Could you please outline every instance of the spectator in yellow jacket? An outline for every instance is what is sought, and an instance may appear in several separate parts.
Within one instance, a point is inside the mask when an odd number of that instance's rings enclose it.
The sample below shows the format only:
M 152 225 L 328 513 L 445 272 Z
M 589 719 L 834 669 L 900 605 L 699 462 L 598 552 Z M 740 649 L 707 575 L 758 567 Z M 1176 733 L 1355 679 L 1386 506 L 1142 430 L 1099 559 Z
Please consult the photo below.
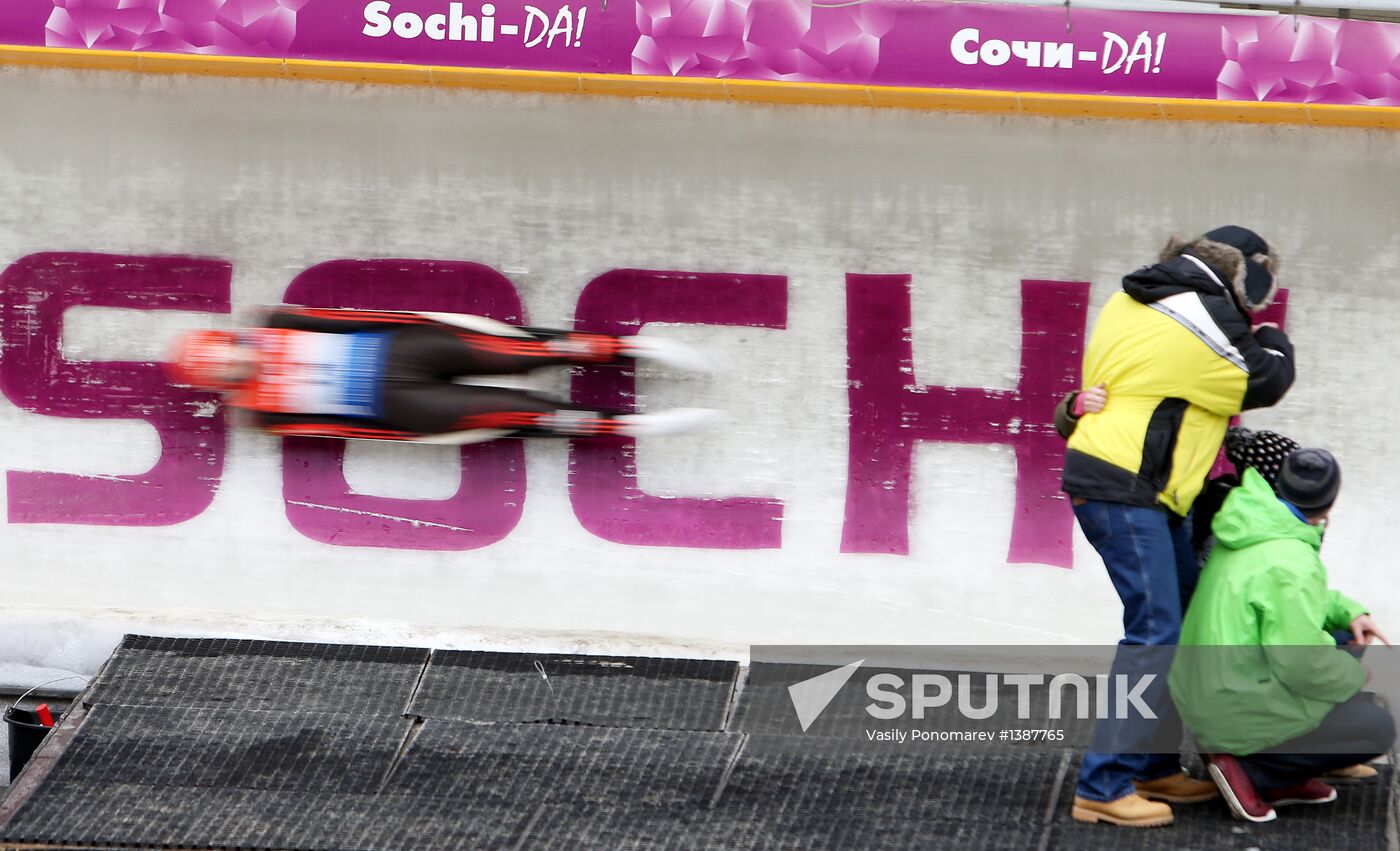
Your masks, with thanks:
M 1286 334 L 1269 323 L 1252 328 L 1250 316 L 1270 305 L 1277 291 L 1278 254 L 1254 230 L 1226 225 L 1191 241 L 1173 236 L 1155 264 L 1131 273 L 1101 311 L 1089 340 L 1084 361 L 1084 387 L 1106 386 L 1108 399 L 1100 413 L 1084 413 L 1069 436 L 1062 484 L 1085 536 L 1100 554 L 1123 604 L 1124 645 L 1169 647 L 1178 643 L 1183 610 L 1199 575 L 1187 516 L 1218 453 L 1231 415 L 1279 402 L 1294 380 L 1293 348 Z M 1072 814 L 1077 820 L 1143 827 L 1169 824 L 1174 817 L 1166 802 L 1206 801 L 1216 795 L 1212 784 L 1190 778 L 1180 768 L 1179 754 L 1090 753 L 1082 761 Z M 1146 694 L 1163 726 L 1157 738 L 1179 738 L 1180 722 L 1163 685 Z

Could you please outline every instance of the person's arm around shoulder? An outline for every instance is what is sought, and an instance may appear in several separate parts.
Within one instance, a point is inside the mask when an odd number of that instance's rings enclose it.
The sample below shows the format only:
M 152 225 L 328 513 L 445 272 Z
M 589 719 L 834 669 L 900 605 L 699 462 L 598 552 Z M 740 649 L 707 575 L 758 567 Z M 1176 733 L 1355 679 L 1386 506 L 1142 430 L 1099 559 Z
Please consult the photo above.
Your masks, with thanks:
M 1248 381 L 1242 406 L 1243 410 L 1272 406 L 1281 400 L 1293 384 L 1295 377 L 1294 347 L 1287 335 L 1274 323 L 1267 322 L 1259 325 L 1235 341 L 1249 369 Z
M 1107 402 L 1106 386 L 1101 383 L 1088 389 L 1072 392 L 1064 397 L 1056 407 L 1054 414 L 1054 423 L 1057 431 L 1062 438 L 1067 440 L 1076 428 L 1080 419 L 1084 414 L 1102 412 Z

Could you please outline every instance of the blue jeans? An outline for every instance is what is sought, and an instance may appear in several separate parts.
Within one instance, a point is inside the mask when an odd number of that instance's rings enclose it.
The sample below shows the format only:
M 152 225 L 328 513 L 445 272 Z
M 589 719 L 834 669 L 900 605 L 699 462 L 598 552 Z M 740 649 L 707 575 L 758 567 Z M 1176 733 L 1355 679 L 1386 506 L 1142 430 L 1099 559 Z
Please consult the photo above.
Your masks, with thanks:
M 1099 553 L 1123 604 L 1124 637 L 1118 646 L 1173 646 L 1178 644 L 1183 613 L 1200 573 L 1191 545 L 1191 529 L 1189 517 L 1173 529 L 1166 509 L 1138 507 L 1120 503 L 1088 500 L 1074 506 L 1074 513 L 1087 539 Z M 1086 753 L 1082 762 L 1076 793 L 1083 798 L 1099 802 L 1115 800 L 1135 792 L 1133 781 L 1157 779 L 1181 771 L 1179 754 L 1174 751 L 1181 738 L 1181 722 L 1163 683 L 1145 697 L 1160 720 L 1153 738 L 1174 742 L 1172 753 Z M 1113 670 L 1118 673 L 1124 656 L 1121 650 Z

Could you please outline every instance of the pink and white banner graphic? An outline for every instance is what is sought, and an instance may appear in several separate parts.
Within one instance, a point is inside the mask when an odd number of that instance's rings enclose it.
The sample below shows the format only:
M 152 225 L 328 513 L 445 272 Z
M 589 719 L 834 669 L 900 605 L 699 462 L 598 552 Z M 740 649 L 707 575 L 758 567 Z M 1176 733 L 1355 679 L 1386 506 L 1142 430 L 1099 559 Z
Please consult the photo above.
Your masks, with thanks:
M 1276 15 L 1181 14 L 984 5 L 926 0 L 885 0 L 824 6 L 801 0 L 618 0 L 599 2 L 440 0 L 6 0 L 0 7 L 0 44 L 553 71 L 1224 100 L 1364 105 L 1400 105 L 1400 24 Z

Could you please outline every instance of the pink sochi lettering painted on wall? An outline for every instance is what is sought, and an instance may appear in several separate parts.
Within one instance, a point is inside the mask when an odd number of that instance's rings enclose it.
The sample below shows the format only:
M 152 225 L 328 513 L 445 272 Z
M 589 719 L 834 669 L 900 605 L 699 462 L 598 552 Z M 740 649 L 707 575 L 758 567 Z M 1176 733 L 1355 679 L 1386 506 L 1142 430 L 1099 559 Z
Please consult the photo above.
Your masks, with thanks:
M 521 516 L 527 488 L 523 444 L 513 439 L 460 447 L 461 482 L 453 496 L 439 500 L 402 499 L 355 493 L 344 477 L 345 440 L 315 438 L 285 438 L 283 460 L 283 492 L 288 520 L 304 536 L 324 543 L 347 546 L 432 550 L 465 550 L 483 547 L 501 540 L 513 530 Z M 310 306 L 392 310 L 420 310 L 476 314 L 516 324 L 523 322 L 523 308 L 513 284 L 494 268 L 476 263 L 421 260 L 334 260 L 302 271 L 287 288 L 285 302 Z
M 61 351 L 63 312 L 78 305 L 146 310 L 177 310 L 229 313 L 231 265 L 223 260 L 176 256 L 126 256 L 80 253 L 44 253 L 25 256 L 0 273 L 0 389 L 11 402 L 27 411 L 48 416 L 144 420 L 157 430 L 162 454 L 145 473 L 95 476 L 29 471 L 8 471 L 8 520 L 12 523 L 56 523 L 94 525 L 153 526 L 179 523 L 201 514 L 213 500 L 223 470 L 226 427 L 214 395 L 171 386 L 158 363 L 125 361 L 89 362 L 66 360 Z
M 60 352 L 63 311 L 73 305 L 228 312 L 231 267 L 220 259 L 51 253 L 24 257 L 0 274 L 0 391 L 20 408 L 47 416 L 144 419 L 157 429 L 163 447 L 158 462 L 145 474 L 97 477 L 33 471 L 9 471 L 9 522 L 105 525 L 163 525 L 190 519 L 208 508 L 222 475 L 226 424 L 213 395 L 170 386 L 154 362 L 68 362 Z M 1006 443 L 1016 450 L 1016 496 L 1008 561 L 1070 565 L 1070 516 L 1058 491 L 1063 446 L 1048 420 L 1055 401 L 1078 384 L 1087 306 L 1087 283 L 1022 281 L 1020 379 L 1015 390 L 915 385 L 911 343 L 911 277 L 847 275 L 849 470 L 841 550 L 907 554 L 912 455 L 916 441 Z M 283 494 L 290 524 L 312 540 L 339 545 L 458 551 L 485 546 L 507 537 L 521 516 L 526 489 L 522 444 L 512 440 L 462 447 L 460 488 L 445 500 L 410 500 L 354 493 L 344 477 L 344 441 L 292 437 L 285 441 Z M 763 498 L 660 498 L 638 488 L 635 440 L 573 441 L 569 474 L 573 510 L 584 529 L 606 540 L 629 545 L 732 549 L 781 547 L 782 501 Z M 786 279 L 782 276 L 699 274 L 623 269 L 594 278 L 579 297 L 575 325 L 582 331 L 633 334 L 649 321 L 786 328 Z M 337 260 L 307 269 L 288 286 L 286 301 L 311 305 L 478 313 L 513 323 L 523 321 L 523 308 L 513 285 L 495 269 L 475 263 L 413 260 Z M 576 373 L 573 398 L 584 404 L 630 410 L 635 396 L 635 373 L 622 367 L 594 367 Z M 1285 324 L 1288 292 L 1282 290 L 1275 305 L 1257 320 Z
M 847 344 L 850 415 L 849 469 L 841 552 L 908 553 L 912 454 L 917 441 L 1010 444 L 1016 454 L 1016 493 L 1008 561 L 1072 567 L 1072 514 L 1059 489 L 1064 443 L 1053 428 L 1053 409 L 1059 399 L 1079 385 L 1089 292 L 1089 283 L 1022 280 L 1020 379 L 1014 390 L 916 385 L 911 341 L 911 277 L 907 275 L 847 275 Z
M 548 0 L 180 0 L 3 0 L 0 4 L 0 44 L 573 72 L 1182 98 L 1400 106 L 1400 24 L 1290 15 L 1246 15 L 1000 6 L 939 0 L 817 4 L 804 0 L 618 0 L 602 4 Z
M 754 497 L 708 498 L 664 498 L 644 493 L 637 484 L 636 441 L 627 437 L 570 441 L 570 498 L 576 517 L 587 531 L 605 540 L 630 545 L 724 549 L 780 548 L 783 504 L 780 500 Z M 579 295 L 574 326 L 581 331 L 619 335 L 635 334 L 647 322 L 786 328 L 788 283 L 785 276 L 687 273 L 627 269 L 610 271 L 592 280 Z M 635 372 L 623 366 L 603 366 L 578 369 L 573 382 L 574 403 L 623 410 L 634 410 L 636 383 Z

